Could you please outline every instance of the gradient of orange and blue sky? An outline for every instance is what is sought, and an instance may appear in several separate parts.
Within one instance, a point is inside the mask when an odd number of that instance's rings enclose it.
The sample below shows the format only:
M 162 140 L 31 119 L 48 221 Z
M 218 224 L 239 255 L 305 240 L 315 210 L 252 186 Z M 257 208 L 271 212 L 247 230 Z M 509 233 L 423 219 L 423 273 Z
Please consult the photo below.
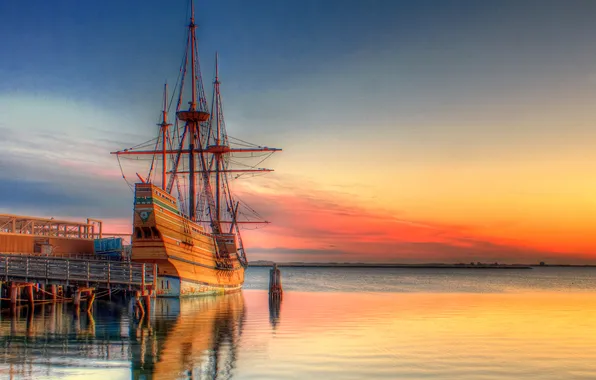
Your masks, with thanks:
M 467 261 L 596 263 L 596 114 L 596 1 L 460 1 L 240 0 L 196 1 L 202 68 L 206 86 L 210 86 L 215 50 L 219 51 L 226 122 L 230 135 L 264 145 L 281 147 L 285 150 L 268 162 L 277 171 L 268 176 L 235 184 L 238 193 L 274 224 L 245 234 L 250 260 L 313 261 L 456 262 Z M 72 218 L 101 217 L 115 230 L 128 230 L 132 212 L 132 196 L 110 152 L 152 138 L 159 115 L 162 82 L 175 82 L 185 41 L 186 1 L 31 1 L 0 2 L 0 200 L 0 212 Z

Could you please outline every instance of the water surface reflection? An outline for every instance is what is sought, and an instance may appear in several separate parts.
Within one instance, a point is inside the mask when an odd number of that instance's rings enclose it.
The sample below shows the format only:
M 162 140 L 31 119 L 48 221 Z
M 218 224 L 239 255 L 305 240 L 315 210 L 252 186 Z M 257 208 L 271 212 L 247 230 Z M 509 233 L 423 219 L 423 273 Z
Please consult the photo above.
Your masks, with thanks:
M 188 378 L 199 379 L 230 378 L 235 367 L 237 346 L 245 313 L 244 299 L 241 293 L 218 297 L 207 297 L 191 299 L 155 299 L 150 316 L 140 319 L 134 318 L 132 305 L 103 302 L 98 302 L 92 313 L 82 313 L 77 315 L 69 305 L 51 304 L 36 306 L 34 313 L 25 308 L 18 309 L 16 314 L 3 313 L 0 322 L 0 346 L 3 350 L 0 378 L 62 378 L 83 376 L 87 378 L 138 379 L 167 379 Z
M 157 299 L 150 320 L 133 328 L 134 334 L 131 338 L 132 356 L 132 379 L 170 379 L 187 376 L 193 379 L 201 379 L 230 378 L 236 362 L 238 340 L 240 336 L 245 313 L 244 299 L 241 293 L 218 297 L 206 297 L 187 299 Z
M 401 293 L 285 292 L 282 303 L 270 300 L 266 291 L 250 290 L 238 294 L 221 297 L 156 301 L 149 320 L 135 320 L 131 306 L 99 303 L 92 314 L 81 313 L 79 317 L 63 305 L 38 307 L 33 315 L 24 310 L 13 317 L 3 314 L 0 323 L 0 378 L 121 379 L 411 379 L 596 379 L 596 293 L 441 293 Z

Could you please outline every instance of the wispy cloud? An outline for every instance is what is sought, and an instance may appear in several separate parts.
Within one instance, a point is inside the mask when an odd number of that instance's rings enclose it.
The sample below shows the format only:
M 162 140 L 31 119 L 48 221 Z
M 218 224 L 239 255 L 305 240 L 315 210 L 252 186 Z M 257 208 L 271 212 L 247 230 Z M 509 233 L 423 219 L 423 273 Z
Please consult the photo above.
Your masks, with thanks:
M 520 262 L 584 260 L 586 255 L 581 253 L 561 252 L 551 252 L 536 248 L 522 241 L 499 239 L 480 232 L 473 226 L 441 223 L 411 219 L 398 213 L 369 206 L 348 195 L 319 190 L 312 183 L 277 178 L 267 182 L 262 188 L 257 185 L 242 187 L 243 197 L 274 223 L 265 228 L 246 232 L 246 241 L 254 259 L 264 259 L 320 261 L 432 262 L 468 262 L 472 261 L 495 262 Z

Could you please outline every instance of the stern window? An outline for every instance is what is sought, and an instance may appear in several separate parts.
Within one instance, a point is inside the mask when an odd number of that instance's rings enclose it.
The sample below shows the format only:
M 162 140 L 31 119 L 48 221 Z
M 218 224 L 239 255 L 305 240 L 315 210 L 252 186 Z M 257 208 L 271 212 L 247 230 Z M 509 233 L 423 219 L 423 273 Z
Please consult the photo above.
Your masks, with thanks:
M 159 239 L 160 237 L 160 235 L 159 231 L 156 229 L 157 228 L 152 226 L 151 229 L 153 236 L 154 239 Z

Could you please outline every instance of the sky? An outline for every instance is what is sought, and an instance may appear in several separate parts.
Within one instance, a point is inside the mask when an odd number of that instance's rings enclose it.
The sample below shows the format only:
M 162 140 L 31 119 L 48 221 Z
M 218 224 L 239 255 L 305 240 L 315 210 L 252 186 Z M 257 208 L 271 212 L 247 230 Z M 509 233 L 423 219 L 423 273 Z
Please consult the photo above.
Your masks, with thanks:
M 196 17 L 202 73 L 208 90 L 213 77 L 215 51 L 219 52 L 221 85 L 227 131 L 233 137 L 285 150 L 266 163 L 275 173 L 233 184 L 237 193 L 272 224 L 243 234 L 249 260 L 369 262 L 503 262 L 596 263 L 596 94 L 595 2 L 588 1 L 479 1 L 224 0 L 218 1 L 196 0 Z M 111 152 L 153 138 L 159 121 L 163 82 L 175 83 L 184 47 L 188 9 L 186 1 L 49 1 L 0 2 L 0 151 L 0 212 L 74 219 L 101 218 L 112 231 L 128 232 L 132 216 L 132 195 Z

